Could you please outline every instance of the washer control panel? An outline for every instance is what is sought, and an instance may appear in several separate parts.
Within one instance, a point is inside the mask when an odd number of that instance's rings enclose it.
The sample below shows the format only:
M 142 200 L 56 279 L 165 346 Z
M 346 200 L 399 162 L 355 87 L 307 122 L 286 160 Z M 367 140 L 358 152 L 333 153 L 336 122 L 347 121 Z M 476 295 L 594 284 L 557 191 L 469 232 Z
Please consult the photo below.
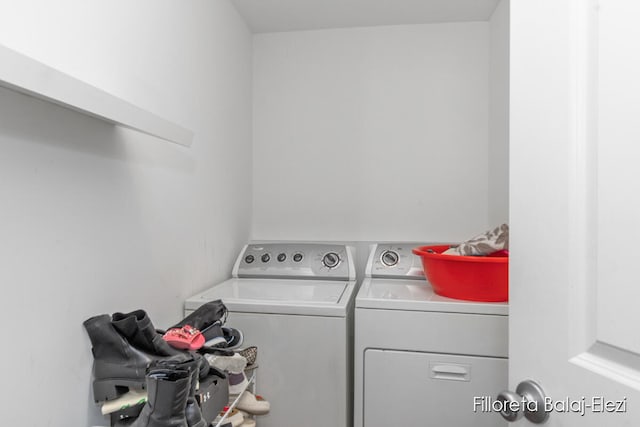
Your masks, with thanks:
M 354 280 L 355 272 L 351 248 L 345 245 L 313 243 L 253 243 L 244 247 L 234 267 L 233 277 L 255 277 L 310 278 L 317 279 Z
M 424 279 L 424 273 L 420 258 L 412 253 L 413 248 L 426 245 L 426 243 L 379 243 L 372 246 L 367 264 L 365 273 L 366 277 L 386 277 L 412 279 Z

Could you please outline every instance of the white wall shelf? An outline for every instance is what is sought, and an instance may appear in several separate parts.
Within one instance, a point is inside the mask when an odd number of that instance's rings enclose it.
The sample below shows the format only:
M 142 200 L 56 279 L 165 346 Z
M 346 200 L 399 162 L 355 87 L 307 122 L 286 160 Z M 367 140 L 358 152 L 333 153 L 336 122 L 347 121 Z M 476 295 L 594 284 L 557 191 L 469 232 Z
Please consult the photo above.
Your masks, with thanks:
M 80 80 L 6 47 L 0 44 L 0 86 L 37 98 L 51 102 L 113 124 L 136 130 L 159 138 L 185 146 L 190 146 L 193 139 L 193 132 L 176 124 Z

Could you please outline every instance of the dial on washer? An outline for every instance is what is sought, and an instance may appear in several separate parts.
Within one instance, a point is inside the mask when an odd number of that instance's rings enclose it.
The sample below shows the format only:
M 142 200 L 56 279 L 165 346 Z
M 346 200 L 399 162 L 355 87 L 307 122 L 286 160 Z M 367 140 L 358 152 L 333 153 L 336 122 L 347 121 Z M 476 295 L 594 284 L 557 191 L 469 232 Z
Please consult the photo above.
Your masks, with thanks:
M 323 265 L 329 269 L 334 268 L 339 264 L 341 260 L 338 254 L 334 252 L 329 252 L 323 256 L 322 261 Z
M 397 252 L 391 250 L 387 250 L 382 253 L 381 258 L 382 263 L 387 267 L 391 267 L 397 264 L 399 260 L 399 256 Z

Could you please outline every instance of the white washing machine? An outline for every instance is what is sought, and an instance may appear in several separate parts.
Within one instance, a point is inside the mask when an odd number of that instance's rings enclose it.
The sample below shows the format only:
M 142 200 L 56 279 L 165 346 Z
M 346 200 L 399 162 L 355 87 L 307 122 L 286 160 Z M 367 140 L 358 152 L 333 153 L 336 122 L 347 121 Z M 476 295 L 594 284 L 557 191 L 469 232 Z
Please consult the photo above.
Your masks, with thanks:
M 355 272 L 351 248 L 343 245 L 300 243 L 258 243 L 245 246 L 239 256 L 233 269 L 232 278 L 188 299 L 185 303 L 185 316 L 207 301 L 221 299 L 229 310 L 227 324 L 243 332 L 245 345 L 258 345 L 258 363 L 256 391 L 271 403 L 271 413 L 257 418 L 257 424 L 261 427 L 303 426 L 308 427 L 348 427 L 352 421 L 352 368 L 353 308 L 355 293 Z
M 425 426 L 470 427 L 493 427 L 507 425 L 498 412 L 482 412 L 482 397 L 493 398 L 508 386 L 508 303 L 480 303 L 450 299 L 436 295 L 424 277 L 420 259 L 410 251 L 416 245 L 401 243 L 375 244 L 371 250 L 366 269 L 365 278 L 356 297 L 354 360 L 354 427 Z

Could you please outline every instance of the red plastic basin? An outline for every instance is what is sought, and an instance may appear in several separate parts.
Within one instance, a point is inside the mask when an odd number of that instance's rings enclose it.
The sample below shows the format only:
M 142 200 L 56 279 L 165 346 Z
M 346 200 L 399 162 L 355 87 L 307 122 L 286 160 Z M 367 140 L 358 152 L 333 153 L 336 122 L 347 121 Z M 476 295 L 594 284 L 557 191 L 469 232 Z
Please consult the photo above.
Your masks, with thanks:
M 493 257 L 471 256 L 443 255 L 442 253 L 450 247 L 449 245 L 414 247 L 413 253 L 420 256 L 426 278 L 432 286 L 435 293 L 450 298 L 474 301 L 491 302 L 497 302 L 508 301 L 508 256 L 497 256 Z

